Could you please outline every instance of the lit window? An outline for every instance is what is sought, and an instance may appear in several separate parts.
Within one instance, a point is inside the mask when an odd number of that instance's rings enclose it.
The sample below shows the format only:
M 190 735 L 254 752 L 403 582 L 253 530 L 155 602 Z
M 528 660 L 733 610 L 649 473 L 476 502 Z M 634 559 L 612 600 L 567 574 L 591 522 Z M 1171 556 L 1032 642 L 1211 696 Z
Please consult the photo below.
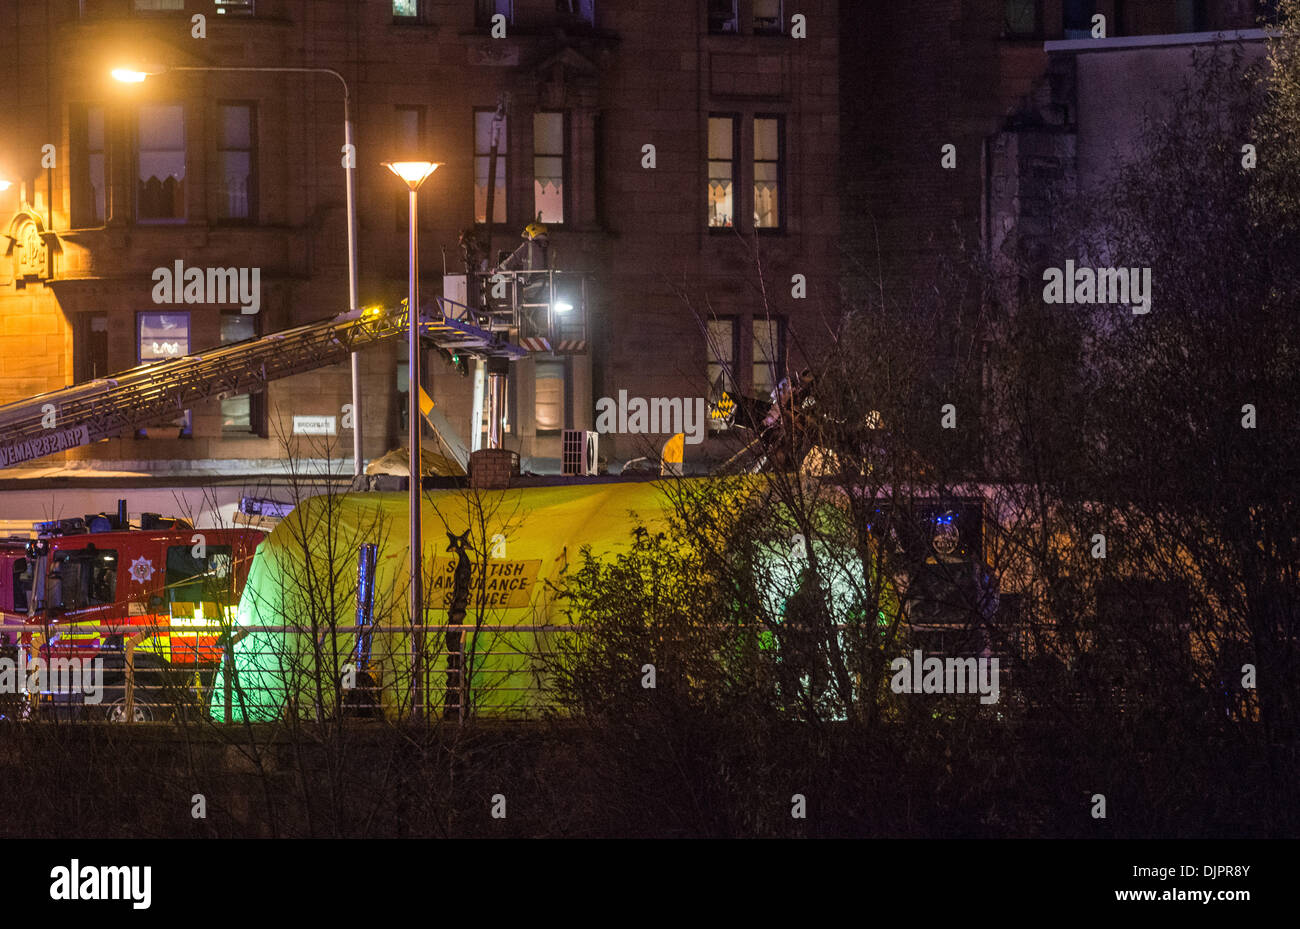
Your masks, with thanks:
M 712 34 L 737 34 L 739 30 L 739 20 L 736 0 L 708 0 L 708 31 Z
M 507 169 L 508 132 L 507 121 L 504 117 L 498 121 L 495 117 L 495 110 L 477 110 L 475 114 L 475 182 L 474 193 L 476 222 L 486 222 L 490 167 L 494 142 L 496 147 L 496 163 L 492 194 L 493 200 L 493 223 L 503 223 L 507 221 L 506 185 Z
M 189 354 L 189 312 L 181 313 L 138 313 L 139 341 L 139 360 L 143 363 L 178 358 Z
M 99 106 L 74 107 L 72 119 L 72 225 L 78 227 L 101 226 L 106 220 L 106 144 L 104 108 Z
M 218 15 L 253 15 L 255 12 L 255 4 L 254 0 L 215 0 L 216 4 L 216 11 Z
M 535 363 L 535 408 L 536 430 L 538 435 L 559 433 L 564 427 L 565 362 L 558 360 L 538 359 Z
M 781 212 L 780 208 L 782 163 L 781 140 L 781 119 L 774 117 L 759 117 L 754 119 L 754 226 L 759 229 L 781 229 Z
M 180 220 L 185 218 L 185 132 L 183 107 L 178 105 L 148 105 L 140 107 L 138 115 L 137 148 L 138 161 L 136 210 L 137 220 L 142 222 Z
M 753 337 L 753 390 L 755 395 L 761 398 L 768 397 L 782 376 L 782 341 L 783 329 L 782 320 L 775 318 L 756 318 L 752 321 Z
M 782 9 L 781 0 L 753 0 L 753 29 L 756 34 L 781 34 L 783 30 Z
M 183 12 L 185 8 L 185 0 L 134 0 L 134 10 L 138 12 L 143 12 L 176 11 Z
M 541 223 L 562 224 L 564 220 L 564 182 L 565 166 L 564 113 L 547 112 L 534 114 L 534 215 Z
M 710 116 L 708 123 L 708 226 L 712 228 L 733 227 L 734 215 L 734 181 L 736 174 L 735 118 L 725 116 Z
M 707 324 L 707 376 L 709 385 L 710 425 L 716 428 L 725 428 L 727 418 L 734 412 L 726 407 L 724 394 L 734 393 L 733 379 L 735 374 L 736 324 L 735 319 L 710 319 Z
M 218 217 L 227 220 L 256 220 L 255 173 L 254 144 L 254 108 L 247 104 L 222 104 L 218 107 L 219 119 L 218 152 L 221 190 Z
M 392 9 L 394 18 L 412 19 L 418 17 L 418 0 L 393 0 Z

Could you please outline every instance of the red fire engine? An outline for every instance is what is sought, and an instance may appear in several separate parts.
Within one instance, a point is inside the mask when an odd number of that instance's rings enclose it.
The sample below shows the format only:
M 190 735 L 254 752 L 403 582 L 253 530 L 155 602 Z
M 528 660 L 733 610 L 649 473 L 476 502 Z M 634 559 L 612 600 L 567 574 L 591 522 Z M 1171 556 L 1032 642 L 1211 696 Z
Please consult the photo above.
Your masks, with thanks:
M 124 649 L 133 644 L 140 664 L 154 671 L 188 675 L 191 687 L 206 688 L 221 658 L 220 632 L 212 627 L 232 622 L 252 557 L 265 533 L 249 529 L 195 529 L 184 519 L 145 513 L 135 527 L 128 522 L 125 501 L 119 501 L 118 513 L 36 523 L 36 538 L 0 540 L 0 649 L 27 659 L 80 659 L 82 666 L 98 657 L 110 673 L 124 667 Z M 120 630 L 124 626 L 151 628 L 139 633 Z

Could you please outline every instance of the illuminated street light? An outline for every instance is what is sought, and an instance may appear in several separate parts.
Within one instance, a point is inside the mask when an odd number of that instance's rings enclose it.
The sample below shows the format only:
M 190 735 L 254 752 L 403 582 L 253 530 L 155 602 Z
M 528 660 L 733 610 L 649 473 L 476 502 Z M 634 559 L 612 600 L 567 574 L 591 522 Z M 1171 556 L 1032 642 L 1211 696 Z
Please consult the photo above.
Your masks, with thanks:
M 350 90 L 346 81 L 339 72 L 329 68 L 254 67 L 160 66 L 149 70 L 125 67 L 116 68 L 111 71 L 113 79 L 125 83 L 142 83 L 150 76 L 169 73 L 184 72 L 282 73 L 327 74 L 339 80 L 343 87 L 344 99 L 344 117 L 345 185 L 347 225 L 349 286 L 349 311 L 359 310 L 357 251 L 357 213 L 355 189 L 355 152 L 350 114 Z M 359 478 L 362 470 L 362 411 L 360 391 L 360 355 L 352 351 L 350 358 L 354 464 L 354 478 Z
M 418 299 L 418 188 L 439 167 L 440 163 L 417 161 L 384 162 L 387 168 L 408 186 L 409 196 L 408 355 L 409 527 L 410 570 L 410 614 L 412 627 L 413 714 L 417 720 L 422 717 L 424 708 L 422 655 L 423 645 L 421 496 L 422 478 L 420 432 L 419 306 Z
M 6 191 L 12 186 L 12 182 L 6 180 L 0 179 L 0 192 Z

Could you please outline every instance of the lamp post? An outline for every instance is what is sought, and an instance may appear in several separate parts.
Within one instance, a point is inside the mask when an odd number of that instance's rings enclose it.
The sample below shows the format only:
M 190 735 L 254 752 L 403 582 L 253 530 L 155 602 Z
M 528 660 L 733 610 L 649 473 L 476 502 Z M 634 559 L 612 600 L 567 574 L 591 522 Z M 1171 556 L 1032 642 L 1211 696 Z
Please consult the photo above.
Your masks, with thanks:
M 349 295 L 349 310 L 353 312 L 359 310 L 357 252 L 357 218 L 355 186 L 355 167 L 356 159 L 350 110 L 350 92 L 347 82 L 339 72 L 326 68 L 169 66 L 148 71 L 125 68 L 112 69 L 111 75 L 115 80 L 125 83 L 141 83 L 152 75 L 176 72 L 285 73 L 328 74 L 339 80 L 343 88 L 345 145 L 344 154 L 348 255 Z M 362 432 L 361 401 L 359 383 L 360 373 L 359 354 L 353 351 L 350 356 L 351 392 L 353 428 L 354 478 L 360 477 L 362 464 Z
M 421 185 L 441 164 L 431 162 L 401 161 L 384 164 L 408 186 L 409 195 L 408 347 L 409 532 L 410 570 L 409 591 L 410 614 L 412 626 L 413 719 L 422 719 L 424 709 L 422 653 L 423 646 L 421 495 L 420 392 L 418 283 L 418 209 L 417 194 Z

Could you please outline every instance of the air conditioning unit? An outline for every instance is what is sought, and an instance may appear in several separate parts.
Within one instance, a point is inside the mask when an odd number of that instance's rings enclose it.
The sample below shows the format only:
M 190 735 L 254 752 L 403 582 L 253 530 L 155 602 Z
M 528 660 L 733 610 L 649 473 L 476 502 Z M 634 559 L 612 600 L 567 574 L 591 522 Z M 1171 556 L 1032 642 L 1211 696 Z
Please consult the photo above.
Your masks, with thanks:
M 592 431 L 565 429 L 562 438 L 562 474 L 567 475 L 595 475 L 598 471 L 597 457 L 598 445 L 598 433 Z

